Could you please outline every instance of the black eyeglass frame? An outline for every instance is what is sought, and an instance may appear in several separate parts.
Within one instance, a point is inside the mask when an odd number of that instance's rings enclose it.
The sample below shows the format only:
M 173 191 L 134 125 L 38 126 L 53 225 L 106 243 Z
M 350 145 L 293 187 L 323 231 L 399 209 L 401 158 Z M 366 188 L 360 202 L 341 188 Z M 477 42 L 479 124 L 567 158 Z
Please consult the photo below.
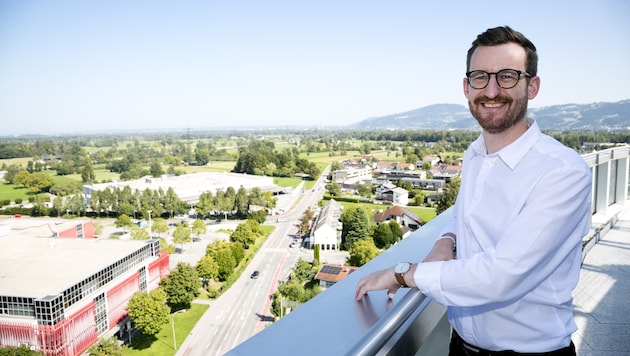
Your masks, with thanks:
M 466 72 L 466 76 L 468 84 L 474 89 L 480 90 L 486 88 L 490 81 L 491 76 L 494 75 L 498 86 L 503 89 L 510 89 L 515 87 L 519 82 L 522 75 L 528 78 L 532 77 L 528 72 L 519 70 L 506 68 L 507 69 L 502 69 L 497 72 L 488 72 L 481 70 L 477 70 Z M 517 74 L 517 79 L 513 86 L 506 87 L 501 85 L 498 74 L 506 71 L 513 72 Z M 471 82 L 471 73 L 483 73 L 488 76 L 488 80 L 487 80 L 485 85 L 481 87 L 475 87 Z

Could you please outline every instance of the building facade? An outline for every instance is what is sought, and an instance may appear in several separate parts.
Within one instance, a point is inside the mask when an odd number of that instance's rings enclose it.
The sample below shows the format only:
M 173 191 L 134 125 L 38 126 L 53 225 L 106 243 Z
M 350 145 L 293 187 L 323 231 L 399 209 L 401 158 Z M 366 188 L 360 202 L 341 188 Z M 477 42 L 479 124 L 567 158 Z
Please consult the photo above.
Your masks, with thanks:
M 127 327 L 127 302 L 137 291 L 148 291 L 158 287 L 160 280 L 169 273 L 169 254 L 160 252 L 158 240 L 136 241 L 127 241 L 78 237 L 77 230 L 84 231 L 74 226 L 75 238 L 61 238 L 61 236 L 70 237 L 72 228 L 55 233 L 45 232 L 51 228 L 28 231 L 9 231 L 5 228 L 0 238 L 0 309 L 0 346 L 13 346 L 26 345 L 47 355 L 71 356 L 80 354 L 101 337 Z

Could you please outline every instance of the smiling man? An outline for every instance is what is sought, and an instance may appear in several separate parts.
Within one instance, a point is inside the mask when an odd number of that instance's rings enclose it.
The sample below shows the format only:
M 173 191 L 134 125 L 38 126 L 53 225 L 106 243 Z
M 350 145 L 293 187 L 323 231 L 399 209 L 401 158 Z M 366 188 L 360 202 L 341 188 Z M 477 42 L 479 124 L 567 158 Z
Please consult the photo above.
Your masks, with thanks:
M 391 268 L 373 273 L 363 278 L 357 285 L 356 298 L 360 302 L 369 291 L 387 289 L 390 295 L 402 287 L 415 287 L 448 309 L 448 318 L 453 328 L 449 355 L 576 355 L 571 336 L 577 329 L 573 319 L 572 292 L 578 281 L 581 259 L 581 239 L 589 231 L 591 188 L 591 171 L 578 154 L 542 132 L 535 120 L 527 117 L 527 102 L 535 98 L 540 88 L 540 79 L 537 75 L 538 58 L 534 44 L 519 32 L 506 26 L 489 29 L 477 37 L 468 52 L 466 76 L 463 80 L 463 88 L 471 112 L 483 130 L 479 138 L 472 143 L 464 155 L 461 186 L 454 208 L 453 220 L 437 239 L 432 250 L 420 263 L 402 262 Z

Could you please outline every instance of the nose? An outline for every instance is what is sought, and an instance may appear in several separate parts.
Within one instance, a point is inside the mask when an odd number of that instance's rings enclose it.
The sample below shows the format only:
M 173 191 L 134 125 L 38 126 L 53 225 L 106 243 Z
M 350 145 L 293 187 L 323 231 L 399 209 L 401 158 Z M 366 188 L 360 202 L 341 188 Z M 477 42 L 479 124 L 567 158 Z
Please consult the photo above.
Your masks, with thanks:
M 484 90 L 484 94 L 489 98 L 493 98 L 499 95 L 501 91 L 501 87 L 498 84 L 496 77 L 497 74 L 491 74 L 487 85 L 483 90 Z M 491 77 L 494 76 L 494 78 Z

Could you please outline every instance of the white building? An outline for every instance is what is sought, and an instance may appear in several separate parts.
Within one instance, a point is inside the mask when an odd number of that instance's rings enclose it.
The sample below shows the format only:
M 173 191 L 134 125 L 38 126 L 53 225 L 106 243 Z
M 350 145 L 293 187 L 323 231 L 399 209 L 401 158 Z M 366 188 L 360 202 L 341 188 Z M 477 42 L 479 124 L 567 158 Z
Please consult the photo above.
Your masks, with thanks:
M 340 221 L 341 213 L 341 205 L 335 200 L 331 199 L 321 210 L 315 221 L 311 230 L 310 239 L 310 248 L 314 248 L 315 245 L 320 245 L 321 250 L 338 250 L 341 242 L 341 233 L 342 225 Z

